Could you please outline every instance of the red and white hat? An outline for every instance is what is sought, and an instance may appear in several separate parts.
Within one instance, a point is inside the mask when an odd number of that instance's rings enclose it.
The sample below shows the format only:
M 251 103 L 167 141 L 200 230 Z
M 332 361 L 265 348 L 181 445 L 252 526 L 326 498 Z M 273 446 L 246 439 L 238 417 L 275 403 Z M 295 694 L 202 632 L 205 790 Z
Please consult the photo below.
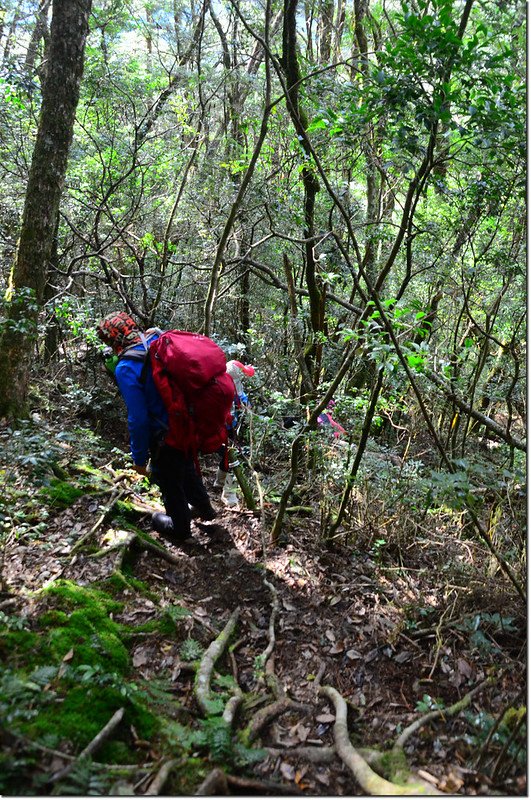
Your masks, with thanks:
M 243 365 L 240 361 L 236 360 L 232 360 L 227 363 L 227 370 L 230 375 L 232 367 L 242 371 L 245 375 L 250 377 L 255 375 L 255 371 L 254 366 L 250 365 Z

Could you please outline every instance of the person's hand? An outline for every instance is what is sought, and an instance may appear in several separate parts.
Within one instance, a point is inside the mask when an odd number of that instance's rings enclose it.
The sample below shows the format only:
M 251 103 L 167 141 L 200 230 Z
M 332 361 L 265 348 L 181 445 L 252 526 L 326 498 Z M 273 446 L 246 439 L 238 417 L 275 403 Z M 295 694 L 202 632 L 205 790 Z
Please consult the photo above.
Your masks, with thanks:
M 144 466 L 136 465 L 137 464 L 133 465 L 133 469 L 139 474 L 148 478 L 150 471 L 147 466 L 148 465 Z

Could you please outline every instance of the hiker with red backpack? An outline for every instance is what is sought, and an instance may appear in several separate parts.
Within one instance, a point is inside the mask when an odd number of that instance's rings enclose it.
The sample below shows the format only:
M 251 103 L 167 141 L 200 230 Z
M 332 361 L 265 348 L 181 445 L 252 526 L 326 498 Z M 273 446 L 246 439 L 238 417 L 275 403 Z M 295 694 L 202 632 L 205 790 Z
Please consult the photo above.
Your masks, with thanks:
M 216 515 L 199 472 L 198 452 L 214 452 L 226 443 L 227 435 L 225 425 L 234 393 L 234 383 L 226 373 L 224 352 L 209 338 L 187 332 L 150 329 L 144 333 L 126 312 L 115 312 L 107 315 L 97 326 L 98 337 L 112 349 L 117 359 L 114 373 L 118 386 L 127 406 L 131 453 L 136 471 L 142 475 L 148 475 L 159 486 L 166 513 L 153 513 L 152 524 L 154 529 L 175 543 L 190 537 L 192 516 L 211 521 Z

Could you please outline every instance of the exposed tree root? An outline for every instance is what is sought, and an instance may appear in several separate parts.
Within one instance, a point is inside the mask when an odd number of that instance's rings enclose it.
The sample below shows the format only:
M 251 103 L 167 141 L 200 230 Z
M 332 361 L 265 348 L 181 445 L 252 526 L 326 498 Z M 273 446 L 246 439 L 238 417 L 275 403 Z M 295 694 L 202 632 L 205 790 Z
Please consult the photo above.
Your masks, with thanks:
M 446 709 L 438 709 L 428 713 L 416 720 L 403 730 L 393 745 L 393 752 L 401 751 L 409 737 L 430 721 L 437 719 L 456 715 L 470 704 L 472 698 L 486 687 L 494 682 L 494 678 L 488 678 L 473 689 L 458 702 Z
M 194 796 L 200 796 L 229 795 L 228 786 L 225 774 L 220 768 L 215 768 L 205 778 L 194 794 Z
M 251 790 L 255 793 L 260 792 L 263 794 L 273 792 L 278 795 L 282 794 L 299 795 L 300 791 L 294 786 L 286 786 L 274 781 L 263 781 L 251 778 L 235 776 L 229 774 L 225 774 L 221 769 L 215 767 L 206 777 L 193 796 L 225 796 L 230 794 L 229 790 L 229 786 L 236 788 L 241 794 L 243 790 Z
M 313 764 L 329 764 L 333 762 L 337 756 L 337 752 L 335 746 L 301 746 L 281 748 L 269 747 L 265 748 L 270 756 L 308 761 Z M 359 748 L 358 752 L 365 761 L 378 772 L 382 759 L 382 753 L 373 749 L 365 748 Z
M 195 683 L 195 694 L 198 705 L 204 715 L 208 716 L 212 710 L 212 701 L 210 689 L 210 684 L 214 665 L 227 646 L 228 641 L 234 630 L 240 611 L 237 607 L 230 617 L 227 623 L 221 632 L 206 650 L 201 660 L 199 668 L 197 672 Z
M 244 740 L 250 744 L 258 738 L 263 728 L 271 721 L 287 710 L 309 711 L 309 707 L 304 704 L 295 702 L 289 698 L 285 697 L 270 704 L 259 710 L 252 719 L 244 733 Z
M 329 764 L 333 762 L 337 755 L 335 747 L 303 746 L 290 748 L 281 748 L 269 747 L 265 748 L 268 754 L 275 757 L 304 760 L 314 764 Z
M 230 774 L 225 776 L 227 784 L 240 790 L 249 789 L 255 792 L 273 792 L 277 794 L 298 795 L 302 793 L 293 785 L 284 785 L 275 781 L 263 781 L 251 778 L 235 776 Z
M 50 780 L 53 784 L 67 776 L 79 761 L 91 755 L 98 750 L 109 737 L 115 729 L 120 723 L 126 710 L 123 707 L 118 709 L 107 723 L 102 729 L 79 755 L 79 756 L 53 775 Z
M 320 689 L 320 693 L 330 699 L 335 706 L 336 718 L 334 726 L 334 739 L 338 755 L 351 772 L 364 792 L 370 795 L 384 796 L 407 795 L 427 795 L 440 794 L 440 792 L 432 787 L 419 781 L 406 786 L 393 783 L 381 777 L 371 768 L 367 762 L 353 746 L 350 741 L 347 722 L 347 705 L 344 699 L 333 687 L 325 686 Z
M 161 545 L 155 544 L 143 537 L 136 535 L 132 541 L 130 547 L 146 551 L 161 558 L 171 564 L 180 565 L 181 559 L 173 555 Z
M 180 559 L 172 554 L 165 548 L 161 545 L 156 544 L 145 538 L 131 531 L 117 531 L 124 535 L 108 546 L 99 550 L 87 557 L 95 559 L 104 557 L 112 552 L 118 550 L 119 554 L 115 563 L 115 570 L 120 568 L 127 552 L 136 550 L 149 552 L 161 558 L 171 564 L 176 565 L 180 563 Z
M 264 584 L 271 592 L 273 597 L 272 606 L 272 610 L 269 622 L 269 627 L 268 631 L 269 635 L 269 640 L 266 648 L 259 658 L 263 664 L 265 670 L 267 670 L 268 661 L 275 647 L 275 623 L 280 607 L 277 590 L 270 582 L 264 579 Z
M 174 769 L 184 764 L 187 759 L 181 758 L 183 759 L 172 759 L 164 762 L 144 793 L 145 796 L 156 796 L 160 794 L 169 776 Z
M 112 552 L 119 550 L 120 554 L 117 561 L 118 565 L 123 561 L 123 556 L 125 553 L 131 546 L 136 537 L 135 533 L 128 531 L 116 531 L 116 541 L 94 553 L 88 555 L 88 558 L 97 559 L 105 557 Z
M 223 719 L 229 727 L 233 726 L 235 717 L 240 706 L 243 700 L 243 694 L 239 691 L 231 697 L 227 703 L 223 712 Z

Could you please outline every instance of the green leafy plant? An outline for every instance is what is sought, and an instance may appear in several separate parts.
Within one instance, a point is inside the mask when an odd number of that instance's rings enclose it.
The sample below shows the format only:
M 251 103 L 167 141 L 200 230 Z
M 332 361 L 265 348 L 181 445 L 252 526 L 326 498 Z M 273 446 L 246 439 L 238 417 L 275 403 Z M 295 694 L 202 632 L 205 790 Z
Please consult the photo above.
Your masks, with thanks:
M 185 661 L 194 661 L 199 659 L 203 653 L 203 647 L 194 638 L 187 638 L 182 644 L 179 651 L 181 658 Z
M 444 708 L 444 704 L 442 701 L 434 699 L 428 694 L 424 694 L 421 700 L 417 701 L 416 705 L 415 707 L 417 711 L 424 713 L 435 710 Z

